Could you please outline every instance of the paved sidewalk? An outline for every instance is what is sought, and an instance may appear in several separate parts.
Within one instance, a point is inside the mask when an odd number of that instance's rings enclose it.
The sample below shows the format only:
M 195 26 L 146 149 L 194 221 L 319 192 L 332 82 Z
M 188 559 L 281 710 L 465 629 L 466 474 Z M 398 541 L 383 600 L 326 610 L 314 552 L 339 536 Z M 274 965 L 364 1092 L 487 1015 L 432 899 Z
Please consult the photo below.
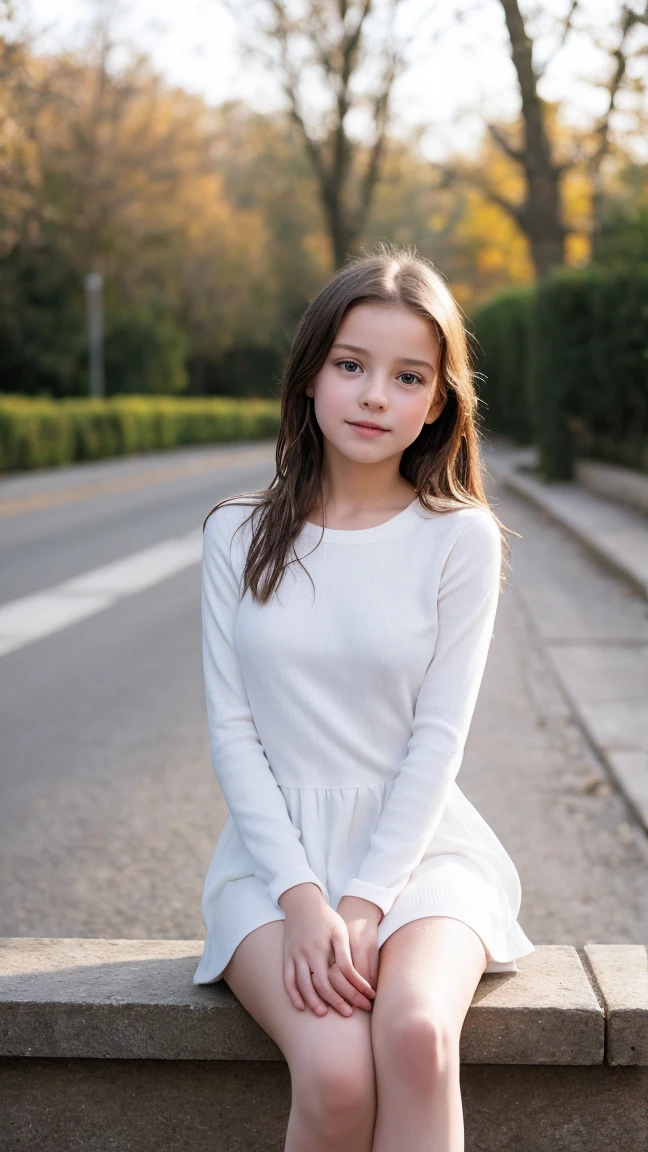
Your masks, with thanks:
M 525 469 L 534 463 L 535 454 L 533 449 L 522 449 L 495 444 L 487 454 L 487 468 L 497 483 L 532 501 L 577 537 L 588 549 L 612 568 L 617 574 L 630 581 L 639 592 L 648 599 L 648 518 L 641 512 L 604 498 L 571 483 L 542 483 Z
M 636 627 L 631 634 L 613 627 L 591 631 L 578 638 L 555 629 L 543 637 L 544 648 L 583 730 L 648 832 L 648 608 L 639 601 Z M 567 483 L 545 485 L 518 467 L 533 464 L 533 450 L 495 444 L 486 457 L 486 468 L 500 488 L 506 488 L 534 504 L 581 543 L 596 558 L 633 587 L 640 597 L 648 601 L 648 517 Z

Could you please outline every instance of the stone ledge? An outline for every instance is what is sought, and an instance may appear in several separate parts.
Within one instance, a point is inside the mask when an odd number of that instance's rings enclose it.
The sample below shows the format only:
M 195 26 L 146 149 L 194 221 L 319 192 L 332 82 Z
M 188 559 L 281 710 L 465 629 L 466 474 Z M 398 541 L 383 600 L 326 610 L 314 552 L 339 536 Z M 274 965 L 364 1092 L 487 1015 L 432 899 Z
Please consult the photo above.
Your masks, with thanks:
M 602 945 L 590 944 L 585 947 L 584 951 L 590 964 L 604 1003 L 607 1021 L 607 1060 L 610 1065 L 619 1066 L 648 1065 L 648 949 L 642 945 Z
M 277 1047 L 252 1020 L 223 983 L 198 987 L 191 982 L 202 948 L 202 941 L 0 938 L 0 1056 L 33 1058 L 274 1061 L 284 1059 Z M 520 972 L 484 975 L 478 986 L 462 1032 L 461 1057 L 464 1064 L 547 1065 L 597 1065 L 604 1060 L 605 1015 L 575 948 L 548 944 L 518 961 Z

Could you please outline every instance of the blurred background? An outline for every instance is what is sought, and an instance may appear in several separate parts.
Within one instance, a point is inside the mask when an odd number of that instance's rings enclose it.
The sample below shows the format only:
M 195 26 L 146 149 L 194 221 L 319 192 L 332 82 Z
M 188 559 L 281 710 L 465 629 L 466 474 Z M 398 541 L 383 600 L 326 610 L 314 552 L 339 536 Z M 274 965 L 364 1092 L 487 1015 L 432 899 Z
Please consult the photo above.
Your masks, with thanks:
M 201 883 L 226 812 L 209 766 L 200 661 L 199 572 L 202 521 L 217 500 L 272 480 L 282 368 L 299 315 L 337 267 L 381 240 L 414 247 L 440 269 L 463 308 L 474 342 L 490 495 L 512 537 L 512 571 L 459 783 L 501 837 L 519 867 L 525 896 L 520 922 L 536 942 L 643 941 L 648 930 L 648 237 L 648 6 L 614 0 L 297 0 L 0 0 L 0 723 L 2 746 L 0 856 L 7 882 L 0 897 L 1 935 L 201 937 Z
M 494 0 L 375 0 L 371 3 L 189 0 L 182 6 L 150 0 L 15 0 L 3 3 L 0 48 L 2 198 L 0 204 L 0 389 L 59 397 L 88 391 L 84 277 L 96 271 L 103 276 L 106 393 L 273 395 L 295 320 L 332 270 L 377 238 L 415 246 L 440 267 L 469 315 L 500 290 L 529 285 L 554 267 L 640 269 L 648 259 L 648 109 L 645 90 L 648 35 L 645 10 L 609 0 L 558 0 L 536 7 Z

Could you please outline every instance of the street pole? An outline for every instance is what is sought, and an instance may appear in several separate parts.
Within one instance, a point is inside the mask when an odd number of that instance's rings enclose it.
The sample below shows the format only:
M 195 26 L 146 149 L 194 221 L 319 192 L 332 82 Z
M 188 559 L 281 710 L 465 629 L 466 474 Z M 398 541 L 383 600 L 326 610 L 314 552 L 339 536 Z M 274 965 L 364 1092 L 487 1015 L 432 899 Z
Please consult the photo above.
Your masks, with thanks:
M 85 276 L 85 282 L 87 305 L 87 327 L 89 358 L 89 395 L 95 397 L 103 397 L 105 393 L 104 381 L 102 296 L 103 276 L 97 272 L 91 272 Z

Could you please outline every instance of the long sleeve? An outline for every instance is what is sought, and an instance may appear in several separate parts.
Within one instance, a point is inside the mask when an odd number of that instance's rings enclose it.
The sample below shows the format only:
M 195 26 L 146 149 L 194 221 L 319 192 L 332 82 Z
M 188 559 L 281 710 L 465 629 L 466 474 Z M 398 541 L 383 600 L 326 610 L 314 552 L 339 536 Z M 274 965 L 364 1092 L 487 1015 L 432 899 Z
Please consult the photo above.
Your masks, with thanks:
M 440 581 L 437 604 L 438 631 L 434 652 L 418 693 L 407 750 L 356 877 L 347 882 L 343 894 L 368 899 L 387 913 L 421 860 L 443 814 L 451 786 L 458 773 L 487 658 L 498 603 L 501 557 L 500 532 L 490 513 L 485 512 L 472 519 L 458 537 L 447 558 Z
M 231 562 L 228 505 L 210 514 L 203 537 L 201 596 L 203 667 L 212 766 L 238 831 L 254 863 L 256 874 L 268 884 L 271 897 L 276 901 L 289 887 L 306 882 L 315 883 L 324 892 L 323 884 L 311 869 L 298 831 L 291 822 L 284 798 L 276 781 L 256 730 L 233 641 L 234 624 L 240 596 L 239 583 Z

